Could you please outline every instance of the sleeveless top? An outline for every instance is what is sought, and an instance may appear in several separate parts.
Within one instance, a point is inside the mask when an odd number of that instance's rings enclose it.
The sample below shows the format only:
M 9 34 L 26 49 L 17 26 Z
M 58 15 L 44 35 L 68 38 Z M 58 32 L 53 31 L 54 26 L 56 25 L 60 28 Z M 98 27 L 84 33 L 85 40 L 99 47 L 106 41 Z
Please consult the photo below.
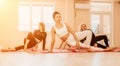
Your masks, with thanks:
M 63 26 L 63 27 L 59 29 L 54 26 L 56 34 L 60 37 L 62 37 L 68 33 L 69 33 L 67 28 L 65 24 L 63 23 L 62 22 Z

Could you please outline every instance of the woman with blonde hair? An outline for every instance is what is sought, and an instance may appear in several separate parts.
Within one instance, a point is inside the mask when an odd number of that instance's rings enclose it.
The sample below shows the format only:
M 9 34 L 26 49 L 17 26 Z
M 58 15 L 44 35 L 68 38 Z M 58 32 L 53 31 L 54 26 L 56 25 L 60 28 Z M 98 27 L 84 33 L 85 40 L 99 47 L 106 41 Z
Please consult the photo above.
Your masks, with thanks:
M 28 49 L 33 49 L 33 47 L 35 51 L 36 49 L 37 51 L 38 43 L 42 42 L 43 44 L 42 50 L 45 50 L 46 39 L 47 33 L 45 31 L 45 24 L 42 22 L 40 22 L 39 25 L 39 29 L 38 30 L 34 30 L 33 34 L 32 32 L 29 32 L 27 36 L 24 40 L 24 45 L 19 46 L 14 48 L 15 49 L 9 49 L 7 50 L 1 49 L 2 52 L 15 51 L 23 49 L 26 51 Z
M 37 46 L 39 42 L 43 42 L 43 45 L 42 50 L 45 50 L 46 39 L 47 33 L 45 31 L 45 24 L 42 22 L 40 22 L 39 25 L 39 29 L 38 30 L 34 30 L 33 34 L 32 32 L 29 32 L 27 36 L 24 40 L 24 45 L 16 47 L 14 48 L 17 50 L 24 49 L 24 50 L 34 47 L 36 47 L 37 50 Z

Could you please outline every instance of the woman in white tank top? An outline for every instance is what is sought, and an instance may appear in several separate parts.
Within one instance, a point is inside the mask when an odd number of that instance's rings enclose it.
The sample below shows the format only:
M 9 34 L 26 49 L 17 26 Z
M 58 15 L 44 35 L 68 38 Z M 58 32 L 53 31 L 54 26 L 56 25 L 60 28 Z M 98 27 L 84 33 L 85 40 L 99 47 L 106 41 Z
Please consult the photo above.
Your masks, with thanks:
M 55 11 L 53 14 L 53 18 L 55 22 L 55 24 L 52 28 L 51 32 L 52 36 L 51 34 L 52 39 L 51 44 L 50 52 L 52 52 L 55 42 L 55 34 L 60 38 L 64 41 L 63 42 L 67 43 L 68 44 L 73 47 L 75 46 L 76 47 L 81 47 L 87 49 L 85 50 L 96 51 L 105 51 L 106 49 L 99 48 L 95 47 L 91 47 L 91 46 L 87 44 L 90 44 L 92 35 L 92 32 L 88 30 L 81 32 L 75 33 L 70 26 L 65 23 L 62 23 L 61 20 L 61 14 L 59 12 Z M 79 43 L 81 42 L 79 40 L 83 38 L 84 38 L 87 37 L 86 40 L 86 44 Z

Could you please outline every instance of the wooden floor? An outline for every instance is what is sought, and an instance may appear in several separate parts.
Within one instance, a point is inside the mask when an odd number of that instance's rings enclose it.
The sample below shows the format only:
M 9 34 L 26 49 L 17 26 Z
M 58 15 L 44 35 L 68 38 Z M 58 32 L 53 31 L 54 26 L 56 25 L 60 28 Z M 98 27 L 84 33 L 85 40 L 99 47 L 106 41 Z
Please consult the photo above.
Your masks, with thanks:
M 94 52 L 78 53 L 50 53 L 46 54 L 40 53 L 35 53 L 19 52 L 0 52 L 0 66 L 120 66 L 120 52 Z

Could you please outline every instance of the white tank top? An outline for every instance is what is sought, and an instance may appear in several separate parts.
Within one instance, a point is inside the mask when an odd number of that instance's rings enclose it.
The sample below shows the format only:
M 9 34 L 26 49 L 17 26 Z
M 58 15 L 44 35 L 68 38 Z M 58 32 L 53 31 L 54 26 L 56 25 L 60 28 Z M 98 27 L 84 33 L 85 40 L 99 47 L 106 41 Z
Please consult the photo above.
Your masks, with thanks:
M 63 26 L 63 27 L 59 29 L 54 26 L 56 33 L 59 37 L 62 37 L 68 33 L 68 30 L 65 24 L 63 23 L 62 22 Z

